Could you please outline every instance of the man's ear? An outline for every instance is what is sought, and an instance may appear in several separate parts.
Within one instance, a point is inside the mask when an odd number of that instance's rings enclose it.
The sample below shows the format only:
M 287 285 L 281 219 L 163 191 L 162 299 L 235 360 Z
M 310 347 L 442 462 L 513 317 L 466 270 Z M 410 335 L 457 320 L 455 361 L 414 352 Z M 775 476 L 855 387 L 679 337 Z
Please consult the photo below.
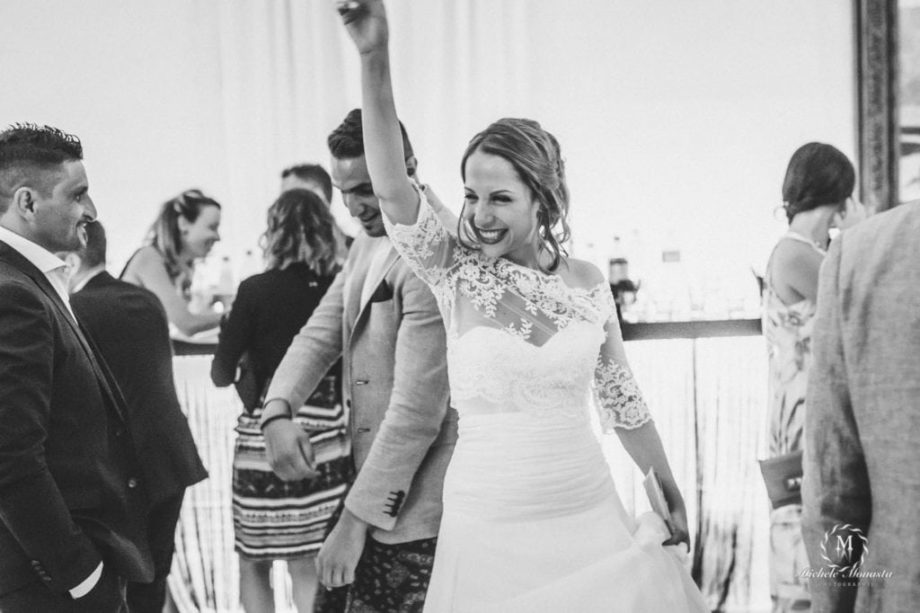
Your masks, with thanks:
M 14 191 L 11 201 L 11 208 L 15 208 L 23 217 L 31 217 L 35 211 L 35 203 L 34 190 L 26 186 L 21 186 Z

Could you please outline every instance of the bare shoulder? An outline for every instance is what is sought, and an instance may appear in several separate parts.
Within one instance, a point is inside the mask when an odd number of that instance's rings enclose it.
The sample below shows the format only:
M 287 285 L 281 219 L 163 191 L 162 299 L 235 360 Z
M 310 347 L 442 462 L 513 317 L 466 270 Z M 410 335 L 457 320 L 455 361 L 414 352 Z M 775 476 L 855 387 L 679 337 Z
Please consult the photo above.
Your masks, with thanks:
M 125 270 L 125 276 L 140 277 L 144 276 L 153 270 L 162 269 L 165 267 L 165 260 L 162 254 L 153 245 L 147 245 L 139 249 L 132 257 Z
M 147 245 L 140 248 L 133 257 L 133 262 L 137 262 L 138 265 L 148 265 L 151 263 L 158 263 L 162 264 L 164 261 L 163 255 L 152 245 Z
M 818 270 L 824 257 L 814 247 L 797 240 L 781 240 L 777 245 L 773 255 L 773 265 L 774 277 L 783 275 L 790 270 L 799 270 L 803 268 Z
M 588 261 L 569 257 L 563 260 L 558 272 L 563 278 L 569 286 L 587 289 L 592 289 L 604 282 L 606 279 L 596 265 Z
M 126 266 L 121 276 L 121 280 L 152 290 L 156 293 L 156 287 L 164 287 L 171 286 L 173 282 L 169 275 L 164 256 L 153 246 L 149 245 L 141 248 L 134 254 Z

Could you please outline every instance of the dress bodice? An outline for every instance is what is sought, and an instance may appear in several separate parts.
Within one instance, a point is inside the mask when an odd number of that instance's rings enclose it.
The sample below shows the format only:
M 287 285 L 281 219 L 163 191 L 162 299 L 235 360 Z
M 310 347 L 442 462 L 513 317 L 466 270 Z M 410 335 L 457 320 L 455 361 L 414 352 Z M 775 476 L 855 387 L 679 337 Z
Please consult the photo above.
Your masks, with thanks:
M 586 418 L 593 372 L 598 348 L 604 339 L 601 327 L 584 322 L 571 324 L 554 335 L 540 347 L 498 329 L 481 326 L 466 332 L 462 337 L 448 339 L 448 365 L 452 398 L 461 414 L 518 411 L 540 417 Z
M 542 417 L 587 419 L 587 408 L 593 403 L 599 411 L 603 429 L 638 427 L 651 419 L 633 378 L 621 356 L 622 348 L 614 300 L 606 282 L 591 288 L 571 287 L 560 276 L 524 267 L 503 258 L 490 258 L 461 244 L 448 229 L 454 227 L 450 211 L 430 204 L 424 192 L 420 192 L 419 217 L 414 225 L 394 225 L 384 216 L 391 242 L 415 273 L 429 284 L 437 300 L 447 329 L 448 363 L 452 402 L 462 416 L 469 413 L 520 412 Z

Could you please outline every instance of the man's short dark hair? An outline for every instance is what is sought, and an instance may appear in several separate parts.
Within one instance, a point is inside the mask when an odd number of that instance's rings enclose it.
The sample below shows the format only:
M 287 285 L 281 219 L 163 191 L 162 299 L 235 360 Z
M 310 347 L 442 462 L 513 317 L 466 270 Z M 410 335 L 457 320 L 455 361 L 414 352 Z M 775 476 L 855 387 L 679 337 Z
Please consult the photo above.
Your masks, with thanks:
M 85 229 L 87 237 L 86 246 L 77 253 L 82 257 L 83 267 L 88 268 L 100 265 L 104 265 L 106 261 L 107 239 L 105 230 L 99 220 L 91 223 L 85 224 Z
M 0 214 L 5 212 L 14 193 L 19 188 L 26 184 L 47 194 L 53 186 L 45 175 L 67 161 L 83 160 L 82 145 L 78 137 L 53 127 L 28 123 L 12 124 L 0 134 Z
M 333 188 L 331 178 L 327 171 L 321 166 L 317 164 L 300 164 L 284 169 L 281 174 L 282 180 L 292 175 L 302 180 L 314 182 L 321 187 L 327 203 L 331 202 L 333 194 Z
M 341 124 L 329 135 L 327 142 L 331 155 L 338 159 L 356 158 L 365 155 L 362 130 L 362 116 L 360 107 L 349 112 Z M 404 157 L 407 161 L 415 155 L 405 127 L 401 121 L 399 123 L 403 141 Z

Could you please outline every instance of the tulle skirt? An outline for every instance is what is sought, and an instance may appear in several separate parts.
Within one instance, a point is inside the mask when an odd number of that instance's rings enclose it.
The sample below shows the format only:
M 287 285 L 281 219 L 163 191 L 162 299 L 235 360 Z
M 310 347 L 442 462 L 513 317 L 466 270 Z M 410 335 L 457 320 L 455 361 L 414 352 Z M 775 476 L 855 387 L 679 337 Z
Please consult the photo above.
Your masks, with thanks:
M 703 612 L 707 609 L 678 554 L 659 545 L 667 536 L 667 528 L 657 515 L 647 514 L 635 520 L 626 513 L 618 496 L 599 444 L 586 421 L 536 419 L 521 413 L 461 416 L 459 440 L 445 480 L 444 510 L 432 576 L 426 600 L 425 613 L 463 612 L 478 613 L 590 612 L 613 611 L 648 613 Z

